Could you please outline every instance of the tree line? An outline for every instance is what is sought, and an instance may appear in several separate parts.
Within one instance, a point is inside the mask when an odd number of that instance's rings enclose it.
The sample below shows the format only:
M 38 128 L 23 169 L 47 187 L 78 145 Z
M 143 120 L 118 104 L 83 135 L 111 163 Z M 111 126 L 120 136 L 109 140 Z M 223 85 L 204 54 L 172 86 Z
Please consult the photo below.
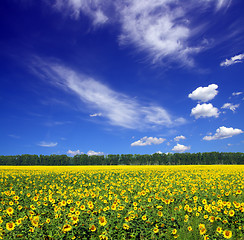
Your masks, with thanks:
M 10 156 L 0 155 L 0 165 L 13 165 L 17 166 L 34 165 L 100 165 L 202 165 L 225 164 L 244 164 L 244 153 L 238 152 L 235 153 L 231 152 L 206 152 L 202 153 L 167 153 L 142 154 L 128 154 L 90 155 L 83 154 L 79 155 L 76 155 L 72 157 L 65 155 L 36 155 L 26 154 Z

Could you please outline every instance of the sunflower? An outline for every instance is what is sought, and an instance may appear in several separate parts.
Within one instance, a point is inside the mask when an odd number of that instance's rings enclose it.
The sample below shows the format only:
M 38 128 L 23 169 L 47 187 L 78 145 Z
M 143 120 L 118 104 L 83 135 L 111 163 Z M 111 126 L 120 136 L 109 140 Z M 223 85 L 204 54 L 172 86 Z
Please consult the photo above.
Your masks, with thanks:
M 34 227 L 38 227 L 39 223 L 39 218 L 40 217 L 36 216 L 32 218 L 34 219 L 31 220 L 31 222 Z
M 192 227 L 190 225 L 188 228 L 188 231 L 193 231 Z
M 107 223 L 107 221 L 105 217 L 103 216 L 104 217 L 99 217 L 99 223 L 101 226 L 105 226 Z
M 157 212 L 158 216 L 162 217 L 163 215 L 162 211 L 158 211 L 158 214 Z
M 10 207 L 6 209 L 6 211 L 9 216 L 13 214 L 14 210 L 12 207 Z
M 74 213 L 76 209 L 74 207 L 70 207 L 70 212 L 73 213 Z
M 20 225 L 22 222 L 22 218 L 20 218 L 16 220 L 16 225 Z
M 210 222 L 213 223 L 215 219 L 215 217 L 214 216 L 210 216 L 209 219 Z
M 85 205 L 81 205 L 80 208 L 80 210 L 85 210 Z
M 159 231 L 158 227 L 155 227 L 153 230 L 154 233 L 158 233 Z
M 95 224 L 94 226 L 93 224 L 90 228 L 90 231 L 95 232 L 96 230 Z
M 78 216 L 74 215 L 72 217 L 72 223 L 75 224 L 79 221 L 79 220 Z
M 223 232 L 224 238 L 229 239 L 232 237 L 232 231 L 226 230 L 224 231 Z
M 229 212 L 229 216 L 232 216 L 230 217 L 234 216 L 235 212 L 234 210 L 230 210 Z
M 10 231 L 14 230 L 15 226 L 15 223 L 11 222 L 6 224 L 6 229 Z
M 72 226 L 68 224 L 65 224 L 62 229 L 63 232 L 67 232 L 71 230 L 72 228 Z
M 204 224 L 199 224 L 199 227 L 200 235 L 204 235 L 206 232 L 206 228 Z
M 129 229 L 129 225 L 125 223 L 124 222 L 123 227 L 126 231 L 127 230 Z
M 216 231 L 219 233 L 222 233 L 222 228 L 221 227 L 217 227 Z
M 143 215 L 142 218 L 142 220 L 145 220 L 143 221 L 147 220 L 147 216 L 145 215 Z

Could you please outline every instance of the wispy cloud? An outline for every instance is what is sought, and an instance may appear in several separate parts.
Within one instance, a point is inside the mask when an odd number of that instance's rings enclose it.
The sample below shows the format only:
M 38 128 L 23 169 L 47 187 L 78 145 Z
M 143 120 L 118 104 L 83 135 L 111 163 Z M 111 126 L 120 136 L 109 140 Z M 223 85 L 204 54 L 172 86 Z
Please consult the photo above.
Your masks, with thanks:
M 229 109 L 234 112 L 235 112 L 235 110 L 241 105 L 239 104 L 235 104 L 235 105 L 231 103 L 226 103 L 220 108 L 225 109 Z
M 146 136 L 144 137 L 139 140 L 132 143 L 131 146 L 142 146 L 153 145 L 151 144 L 157 145 L 162 143 L 167 139 L 154 137 L 148 137 Z
M 215 140 L 229 138 L 233 136 L 238 135 L 244 132 L 240 129 L 233 129 L 232 127 L 228 128 L 223 126 L 219 128 L 215 131 L 217 132 L 212 136 L 206 136 L 202 139 L 205 140 L 209 141 L 211 140 Z
M 91 114 L 88 116 L 93 117 L 102 116 L 102 113 L 93 113 L 95 114 Z
M 124 94 L 115 91 L 91 77 L 76 72 L 59 64 L 55 64 L 47 61 L 42 61 L 41 59 L 37 59 L 35 64 L 31 66 L 33 72 L 39 76 L 57 87 L 74 94 L 79 97 L 80 101 L 85 104 L 89 109 L 100 113 L 112 125 L 120 126 L 125 128 L 138 129 L 152 128 L 165 126 L 168 127 L 179 125 L 185 123 L 184 118 L 174 118 L 161 106 L 153 104 L 145 104 Z
M 191 93 L 187 96 L 193 100 L 198 100 L 202 102 L 207 102 L 213 99 L 218 93 L 218 91 L 216 90 L 218 87 L 219 86 L 215 84 L 211 84 L 206 87 L 199 87 L 196 89 Z
M 44 147 L 55 147 L 59 144 L 56 142 L 49 142 L 41 141 L 41 142 L 36 145 L 38 145 Z
M 15 139 L 20 139 L 20 136 L 13 134 L 9 134 L 8 136 Z
M 108 21 L 108 17 L 107 17 L 105 12 L 108 5 L 108 4 L 103 1 L 99 0 L 94 1 L 84 0 L 55 0 L 53 6 L 55 9 L 69 15 L 73 18 L 75 19 L 79 19 L 81 13 L 86 15 L 90 17 L 93 21 L 93 25 L 100 25 L 105 23 Z
M 67 124 L 71 124 L 73 122 L 69 121 L 48 121 L 43 124 L 46 126 L 51 127 L 55 126 L 59 126 Z
M 109 0 L 105 1 L 99 0 L 94 1 L 84 0 L 54 0 L 53 8 L 73 18 L 78 20 L 81 14 L 87 15 L 92 21 L 93 26 L 99 26 L 110 23 L 116 23 L 119 31 L 119 43 L 122 45 L 134 45 L 137 50 L 146 52 L 153 63 L 172 61 L 177 61 L 181 65 L 186 65 L 190 66 L 194 65 L 194 61 L 193 56 L 209 46 L 208 40 L 202 39 L 196 43 L 196 41 L 192 41 L 201 31 L 207 23 L 203 23 L 195 22 L 195 18 L 191 17 L 191 12 L 197 11 L 200 16 L 205 11 L 211 9 L 214 15 L 218 11 L 228 8 L 232 0 L 199 0 L 201 1 L 188 0 L 183 2 L 175 0 L 127 0 L 123 1 L 117 0 Z
M 237 96 L 243 94 L 243 92 L 233 92 L 232 94 L 233 96 Z
M 231 59 L 226 59 L 226 60 L 220 63 L 220 66 L 224 67 L 228 67 L 229 66 L 237 63 L 241 63 L 242 62 L 244 58 L 244 54 L 240 54 L 238 55 L 237 55 L 233 57 L 229 58 Z
M 172 151 L 180 153 L 182 153 L 188 150 L 190 150 L 190 146 L 188 146 L 182 145 L 178 143 L 177 145 L 173 147 Z
M 210 103 L 209 104 L 203 103 L 205 104 L 197 104 L 197 106 L 191 110 L 191 116 L 193 116 L 197 119 L 200 118 L 213 117 L 217 118 L 219 116 L 219 112 L 217 108 L 215 107 Z

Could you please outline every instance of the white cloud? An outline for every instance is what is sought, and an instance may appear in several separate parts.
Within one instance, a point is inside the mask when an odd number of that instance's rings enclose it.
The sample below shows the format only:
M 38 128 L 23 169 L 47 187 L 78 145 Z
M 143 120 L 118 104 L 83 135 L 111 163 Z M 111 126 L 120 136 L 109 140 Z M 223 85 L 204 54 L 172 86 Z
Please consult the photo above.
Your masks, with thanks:
M 15 139 L 20 139 L 20 136 L 13 134 L 9 134 L 8 136 Z
M 217 108 L 215 107 L 210 103 L 209 104 L 203 103 L 205 104 L 197 104 L 197 106 L 191 110 L 191 116 L 193 116 L 197 119 L 202 117 L 203 118 L 209 117 L 213 117 L 217 118 L 219 116 L 219 112 Z
M 132 143 L 131 146 L 145 146 L 154 144 L 157 145 L 162 143 L 167 139 L 154 137 L 148 137 L 146 136 L 144 137 L 139 140 Z
M 229 138 L 235 135 L 237 135 L 242 133 L 244 132 L 240 129 L 233 129 L 232 127 L 228 128 L 223 126 L 217 129 L 215 134 L 212 136 L 206 136 L 202 139 L 204 140 L 208 140 L 206 141 L 221 139 Z
M 102 113 L 93 113 L 95 114 L 91 114 L 88 116 L 93 117 L 102 116 Z
M 237 108 L 241 105 L 239 104 L 235 104 L 235 105 L 231 103 L 226 103 L 220 108 L 225 109 L 229 109 L 234 112 L 235 112 L 236 108 Z
M 90 1 L 88 0 L 55 0 L 55 4 L 53 5 L 55 9 L 69 15 L 74 18 L 78 20 L 78 17 L 79 19 L 81 13 L 82 13 L 88 16 L 92 19 L 94 25 L 98 25 L 106 23 L 108 20 L 108 18 L 105 13 L 105 9 L 107 8 L 107 4 L 103 2 L 105 1 L 99 0 Z
M 188 146 L 182 145 L 178 143 L 177 145 L 173 147 L 172 151 L 182 153 L 188 150 L 190 150 L 190 146 Z
M 84 154 L 84 153 L 79 150 L 71 151 L 73 150 L 69 150 L 68 149 L 67 154 L 70 154 L 72 156 Z M 92 150 L 89 150 L 87 153 L 88 156 L 99 155 L 104 155 L 104 153 L 102 152 L 96 152 Z
M 66 67 L 36 58 L 36 63 L 31 66 L 34 73 L 60 88 L 78 96 L 81 102 L 86 104 L 86 107 L 93 111 L 101 113 L 104 118 L 112 125 L 120 126 L 125 128 L 136 129 L 140 129 L 160 127 L 164 126 L 168 127 L 182 124 L 184 119 L 180 117 L 181 121 L 176 120 L 162 107 L 154 104 L 142 103 L 139 100 L 120 93 L 113 90 L 107 86 L 92 78 L 82 74 L 79 74 Z
M 232 94 L 233 96 L 237 96 L 243 94 L 243 92 L 233 92 Z
M 72 156 L 83 154 L 85 153 L 81 152 L 79 151 L 81 150 L 71 151 L 73 150 L 69 150 L 68 149 L 67 154 L 70 154 Z
M 196 49 L 187 46 L 187 40 L 191 35 L 189 27 L 183 21 L 180 23 L 176 20 L 184 18 L 185 11 L 177 4 L 172 7 L 169 5 L 175 2 L 170 0 L 153 0 L 149 1 L 135 0 L 133 1 L 126 1 L 126 4 L 119 5 L 121 12 L 122 33 L 120 36 L 120 44 L 126 44 L 131 43 L 141 50 L 147 51 L 154 62 L 159 61 L 164 58 L 172 55 L 178 59 L 183 59 L 187 62 L 191 62 L 188 56 L 191 52 L 196 51 Z
M 242 62 L 244 58 L 244 54 L 241 54 L 237 55 L 233 57 L 230 58 L 232 59 L 227 59 L 219 64 L 221 65 L 219 66 L 223 66 L 226 67 L 237 63 L 241 63 Z
M 160 151 L 155 152 L 158 154 L 164 154 Z
M 92 150 L 89 150 L 87 153 L 88 156 L 99 155 L 106 155 L 102 152 L 96 152 Z
M 191 93 L 187 96 L 193 100 L 198 100 L 202 102 L 206 102 L 212 100 L 218 93 L 218 91 L 216 90 L 218 87 L 219 86 L 215 84 L 211 84 L 207 86 L 209 87 L 199 87 L 196 89 Z
M 182 65 L 194 65 L 193 55 L 207 48 L 209 44 L 209 40 L 201 38 L 200 34 L 205 28 L 207 24 L 206 22 L 198 22 L 191 16 L 191 12 L 198 12 L 199 15 L 204 14 L 204 11 L 211 9 L 214 13 L 219 10 L 229 6 L 231 0 L 203 0 L 199 1 L 189 0 L 183 2 L 175 0 L 123 0 L 96 0 L 92 1 L 88 0 L 55 0 L 53 5 L 55 9 L 78 20 L 81 14 L 87 15 L 92 20 L 93 26 L 101 25 L 109 23 L 115 23 L 119 33 L 119 40 L 120 44 L 127 45 L 131 44 L 135 46 L 137 50 L 146 52 L 154 64 L 155 62 L 177 61 Z M 196 37 L 200 38 L 196 45 L 193 45 L 191 40 Z M 202 17 L 202 21 L 206 18 Z
M 44 147 L 54 147 L 58 145 L 58 143 L 56 142 L 48 142 L 42 141 L 38 144 L 37 145 Z
M 180 136 L 176 136 L 174 139 L 174 141 L 178 141 L 186 139 L 186 137 L 182 135 Z

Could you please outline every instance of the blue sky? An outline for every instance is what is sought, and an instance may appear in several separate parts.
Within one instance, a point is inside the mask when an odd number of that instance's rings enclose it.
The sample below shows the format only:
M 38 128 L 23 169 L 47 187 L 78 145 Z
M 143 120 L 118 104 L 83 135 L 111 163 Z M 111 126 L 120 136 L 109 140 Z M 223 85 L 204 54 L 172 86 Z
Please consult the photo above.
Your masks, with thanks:
M 244 5 L 243 0 L 202 0 L 198 1 L 156 0 L 109 1 L 67 0 L 40 1 L 28 0 L 3 0 L 0 4 L 0 100 L 1 115 L 0 155 L 33 154 L 67 154 L 71 156 L 75 154 L 151 154 L 157 152 L 206 152 L 210 151 L 229 152 L 243 152 L 244 146 L 243 122 L 244 116 L 244 17 L 243 13 Z

